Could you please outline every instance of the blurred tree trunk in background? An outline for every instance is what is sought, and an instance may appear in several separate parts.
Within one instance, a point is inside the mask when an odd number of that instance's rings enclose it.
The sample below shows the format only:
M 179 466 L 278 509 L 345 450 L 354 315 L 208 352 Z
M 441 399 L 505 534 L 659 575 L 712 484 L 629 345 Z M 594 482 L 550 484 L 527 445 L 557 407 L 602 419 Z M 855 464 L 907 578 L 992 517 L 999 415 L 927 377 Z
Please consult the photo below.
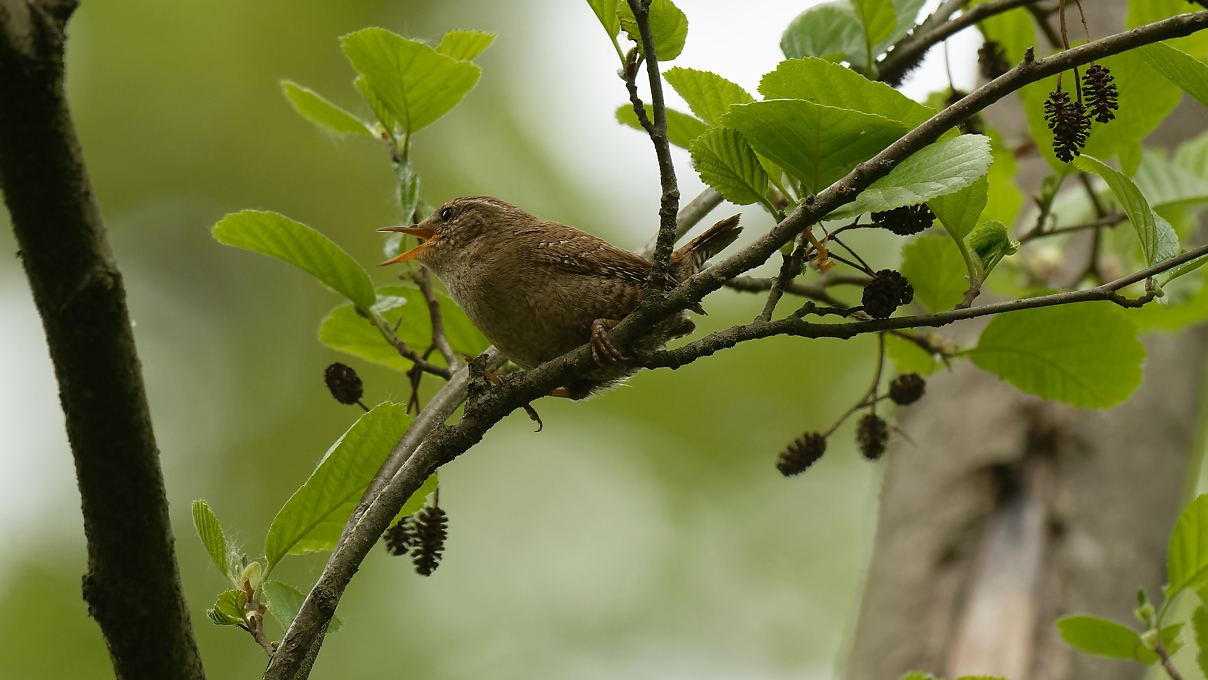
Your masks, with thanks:
M 1166 542 L 1181 507 L 1199 408 L 1204 332 L 1197 332 L 1149 338 L 1145 383 L 1127 403 L 1111 411 L 1084 411 L 1026 395 L 966 362 L 930 381 L 928 396 L 901 423 L 915 444 L 903 443 L 890 453 L 882 495 L 879 524 L 848 675 L 849 680 L 884 680 L 914 669 L 947 677 L 975 674 L 1030 680 L 1058 678 L 1139 678 L 1145 670 L 1140 664 L 1102 659 L 1076 652 L 1060 639 L 1053 622 L 1070 613 L 1088 613 L 1131 623 L 1135 589 L 1143 585 L 1155 599 L 1165 579 Z
M 1135 590 L 1142 585 L 1160 604 L 1168 538 L 1190 487 L 1204 377 L 1202 364 L 1207 333 L 1201 327 L 1176 336 L 1148 336 L 1144 384 L 1127 403 L 1108 411 L 1080 410 L 1024 394 L 966 362 L 931 379 L 926 399 L 903 414 L 902 428 L 914 443 L 904 441 L 890 452 L 883 486 L 876 538 L 847 673 L 848 680 L 887 680 L 915 670 L 947 677 L 993 675 L 1018 680 L 1142 678 L 1147 668 L 1132 661 L 1113 661 L 1076 652 L 1061 640 L 1054 621 L 1072 613 L 1094 614 L 1134 625 Z M 1204 128 L 1203 114 L 1183 104 L 1146 143 L 1171 146 Z M 1123 0 L 1105 0 L 1086 12 L 1092 37 L 1121 29 L 1125 8 Z M 992 122 L 1009 136 L 1027 128 L 1014 96 L 1011 111 L 990 111 Z M 1049 173 L 1036 155 L 1020 162 L 1038 164 L 1035 172 L 1019 174 L 1039 178 Z

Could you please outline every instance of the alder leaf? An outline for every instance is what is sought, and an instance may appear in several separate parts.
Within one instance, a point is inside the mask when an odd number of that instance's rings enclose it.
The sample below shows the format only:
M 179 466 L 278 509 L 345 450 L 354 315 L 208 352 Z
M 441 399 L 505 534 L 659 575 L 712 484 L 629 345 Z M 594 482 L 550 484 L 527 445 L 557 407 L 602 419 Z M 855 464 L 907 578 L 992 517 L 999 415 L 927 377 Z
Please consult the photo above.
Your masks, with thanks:
M 1107 301 L 1050 306 L 1004 313 L 994 318 L 981 334 L 978 346 L 966 351 L 976 365 L 1006 380 L 1023 391 L 1085 408 L 1109 408 L 1125 401 L 1141 383 L 1145 348 L 1138 339 L 1136 328 L 1122 309 Z

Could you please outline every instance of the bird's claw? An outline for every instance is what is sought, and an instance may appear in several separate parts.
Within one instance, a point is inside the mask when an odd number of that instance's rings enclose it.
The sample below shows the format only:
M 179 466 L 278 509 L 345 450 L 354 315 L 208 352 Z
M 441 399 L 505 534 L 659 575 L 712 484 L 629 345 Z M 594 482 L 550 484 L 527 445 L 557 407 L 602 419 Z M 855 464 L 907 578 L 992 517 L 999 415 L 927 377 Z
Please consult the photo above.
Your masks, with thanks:
M 614 347 L 607 336 L 608 331 L 620 322 L 609 319 L 596 319 L 591 326 L 590 344 L 593 358 L 596 364 L 602 367 L 606 367 L 614 363 L 626 361 L 626 357 Z

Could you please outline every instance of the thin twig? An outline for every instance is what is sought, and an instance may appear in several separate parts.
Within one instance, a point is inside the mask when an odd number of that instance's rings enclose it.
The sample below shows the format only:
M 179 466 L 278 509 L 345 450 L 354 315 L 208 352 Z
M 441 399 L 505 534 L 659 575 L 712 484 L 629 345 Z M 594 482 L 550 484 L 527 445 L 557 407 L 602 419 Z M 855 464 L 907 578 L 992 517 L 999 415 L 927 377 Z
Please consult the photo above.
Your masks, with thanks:
M 1054 48 L 1061 44 L 1062 41 L 1060 36 L 1053 28 L 1049 22 L 1049 18 L 1056 9 L 1045 9 L 1029 4 L 1028 9 L 1031 14 L 1045 36 L 1050 48 Z M 1060 5 L 1061 0 L 1058 0 Z
M 808 298 L 832 306 L 843 306 L 842 302 L 830 295 L 826 289 L 831 285 L 840 284 L 865 285 L 869 280 L 867 276 L 846 275 L 829 272 L 820 277 L 817 281 L 808 284 L 791 281 L 782 286 L 782 292 Z M 737 277 L 726 282 L 726 287 L 743 292 L 761 293 L 769 290 L 776 279 L 769 277 Z
M 386 340 L 392 346 L 405 358 L 411 361 L 423 371 L 443 378 L 447 380 L 451 379 L 453 372 L 450 368 L 434 364 L 409 347 L 408 343 L 399 337 L 380 314 L 370 312 L 369 317 L 371 322 Z
M 677 216 L 680 196 L 667 133 L 666 112 L 662 89 L 662 77 L 659 71 L 654 39 L 649 19 L 648 3 L 641 0 L 627 0 L 639 29 L 649 82 L 653 119 L 648 126 L 643 123 L 654 146 L 659 167 L 661 190 L 658 235 L 650 274 L 643 295 L 645 305 L 665 295 L 669 261 L 676 237 Z M 635 86 L 630 86 L 631 100 L 636 92 Z M 627 78 L 627 85 L 632 82 L 633 78 Z
M 424 296 L 428 306 L 432 331 L 432 345 L 440 352 L 446 363 L 453 370 L 457 370 L 461 365 L 460 359 L 449 343 L 445 329 L 440 303 L 437 299 L 431 283 L 431 276 L 429 271 L 425 266 L 414 280 Z
M 771 319 L 777 304 L 782 295 L 784 288 L 801 272 L 804 256 L 806 241 L 803 237 L 797 243 L 789 255 L 782 255 L 783 260 L 780 272 L 772 281 L 764 307 L 758 318 L 766 321 Z
M 1113 213 L 1091 221 L 1044 231 L 1038 231 L 1034 228 L 1019 238 L 1020 243 L 1026 243 L 1039 238 L 1107 226 L 1114 227 L 1128 220 L 1128 216 L 1122 213 Z
M 1172 680 L 1183 680 L 1182 676 L 1174 665 L 1169 654 L 1162 643 L 1160 638 L 1155 646 L 1154 650 L 1161 660 L 1162 665 Z

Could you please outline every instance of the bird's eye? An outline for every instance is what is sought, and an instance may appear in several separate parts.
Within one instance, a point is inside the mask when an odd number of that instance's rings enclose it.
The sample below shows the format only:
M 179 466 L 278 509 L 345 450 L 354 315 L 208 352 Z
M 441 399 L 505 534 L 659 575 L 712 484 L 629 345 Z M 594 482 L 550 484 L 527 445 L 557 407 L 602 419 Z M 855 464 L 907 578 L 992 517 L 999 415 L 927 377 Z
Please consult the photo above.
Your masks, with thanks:
M 454 213 L 454 209 L 447 207 L 441 210 L 441 217 L 442 221 L 448 221 L 453 218 Z

